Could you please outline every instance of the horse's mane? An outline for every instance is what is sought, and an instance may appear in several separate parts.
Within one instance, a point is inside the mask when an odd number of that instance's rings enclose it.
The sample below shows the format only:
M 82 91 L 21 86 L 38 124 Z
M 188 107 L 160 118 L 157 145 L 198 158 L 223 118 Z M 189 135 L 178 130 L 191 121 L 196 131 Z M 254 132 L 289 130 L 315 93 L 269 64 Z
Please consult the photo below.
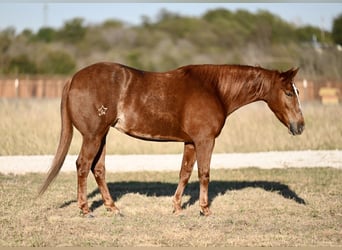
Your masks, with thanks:
M 268 92 L 271 83 L 276 75 L 279 75 L 279 72 L 275 70 L 269 70 L 259 66 L 237 65 L 226 65 L 228 64 L 221 65 L 206 64 L 202 65 L 190 65 L 179 68 L 183 73 L 199 80 L 207 84 L 213 85 L 221 94 L 236 93 L 237 96 L 240 93 L 250 93 L 254 94 L 256 98 L 260 97 L 264 93 Z

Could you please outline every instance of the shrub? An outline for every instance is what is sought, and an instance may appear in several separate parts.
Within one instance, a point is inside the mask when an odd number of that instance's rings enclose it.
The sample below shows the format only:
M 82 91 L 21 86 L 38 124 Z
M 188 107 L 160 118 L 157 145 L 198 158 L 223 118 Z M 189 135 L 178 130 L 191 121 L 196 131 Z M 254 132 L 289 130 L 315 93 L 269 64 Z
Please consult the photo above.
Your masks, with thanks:
M 76 64 L 73 58 L 68 54 L 62 51 L 50 51 L 52 52 L 48 52 L 46 56 L 40 64 L 40 66 L 39 70 L 41 73 L 48 74 L 68 74 L 72 73 L 75 69 L 76 68 Z

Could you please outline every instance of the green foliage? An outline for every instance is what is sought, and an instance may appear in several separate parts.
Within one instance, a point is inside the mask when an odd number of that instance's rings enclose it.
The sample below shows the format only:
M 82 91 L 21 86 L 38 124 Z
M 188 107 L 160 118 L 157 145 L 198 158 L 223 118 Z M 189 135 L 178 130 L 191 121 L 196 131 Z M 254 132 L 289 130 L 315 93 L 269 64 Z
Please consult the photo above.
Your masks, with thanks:
M 334 19 L 332 31 L 332 35 L 333 41 L 337 44 L 342 44 L 342 14 L 335 19 Z
M 200 19 L 196 18 L 187 17 L 183 17 L 176 14 L 170 14 L 172 13 L 166 11 L 162 11 L 159 18 L 159 21 L 155 24 L 153 28 L 165 32 L 172 38 L 176 40 L 177 39 L 184 38 L 192 34 L 193 33 L 195 33 L 203 31 Z
M 70 74 L 76 69 L 98 61 L 114 61 L 147 70 L 163 71 L 187 64 L 220 63 L 259 65 L 265 67 L 280 69 L 297 66 L 301 66 L 300 75 L 309 78 L 335 78 L 340 79 L 341 53 L 333 53 L 334 43 L 341 43 L 341 16 L 335 20 L 333 32 L 323 31 L 317 27 L 310 26 L 298 27 L 285 21 L 270 12 L 261 10 L 255 13 L 244 10 L 231 11 L 223 8 L 208 10 L 200 17 L 185 16 L 162 9 L 155 19 L 143 15 L 141 25 L 132 26 L 115 19 L 109 19 L 98 25 L 85 25 L 83 18 L 75 18 L 68 21 L 59 29 L 44 27 L 34 33 L 27 29 L 17 36 L 14 29 L 10 28 L 0 31 L 0 73 L 5 74 L 16 72 L 27 74 Z M 318 45 L 323 49 L 320 53 L 312 43 L 313 37 L 317 38 Z M 327 63 L 330 59 L 334 64 Z
M 56 39 L 56 31 L 52 28 L 48 27 L 47 27 L 40 28 L 35 37 L 36 40 L 46 42 L 51 42 Z
M 142 53 L 140 51 L 134 50 L 129 52 L 126 58 L 128 64 L 132 66 L 130 67 L 143 68 L 144 68 L 143 65 L 141 61 Z
M 0 53 L 2 54 L 6 53 L 9 49 L 13 40 L 15 39 L 15 30 L 11 28 L 8 28 L 4 30 L 0 33 Z
M 203 19 L 209 22 L 214 22 L 221 19 L 225 20 L 229 20 L 232 19 L 233 15 L 234 14 L 230 11 L 226 9 L 222 8 L 217 8 L 219 9 L 211 10 L 208 11 L 203 15 Z
M 15 57 L 11 58 L 7 67 L 5 70 L 6 73 L 15 74 L 33 74 L 37 73 L 37 68 L 35 64 L 27 55 L 23 54 L 22 54 Z
M 40 65 L 39 71 L 44 74 L 70 74 L 75 70 L 76 66 L 76 64 L 72 57 L 68 54 L 62 51 L 52 51 L 47 53 Z
M 84 20 L 81 18 L 75 18 L 65 23 L 63 28 L 58 32 L 58 38 L 66 42 L 72 43 L 76 43 L 83 40 L 84 37 L 86 33 L 87 27 L 84 26 Z
M 319 28 L 311 26 L 305 26 L 297 29 L 296 36 L 298 40 L 298 41 L 303 42 L 311 42 L 313 38 L 313 36 L 320 37 L 321 32 Z
M 112 19 L 108 19 L 110 20 L 106 20 L 102 25 L 102 27 L 107 29 L 110 28 L 119 28 L 123 27 L 123 23 L 121 21 Z

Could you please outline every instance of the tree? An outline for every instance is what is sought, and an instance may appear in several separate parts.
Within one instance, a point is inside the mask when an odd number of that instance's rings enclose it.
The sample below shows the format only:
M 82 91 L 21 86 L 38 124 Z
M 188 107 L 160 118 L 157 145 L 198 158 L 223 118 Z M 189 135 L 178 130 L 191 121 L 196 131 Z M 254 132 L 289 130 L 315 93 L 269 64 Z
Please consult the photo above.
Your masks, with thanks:
M 73 58 L 68 54 L 62 51 L 52 51 L 47 53 L 45 58 L 44 59 L 40 64 L 39 71 L 40 73 L 49 74 L 68 74 L 72 73 L 75 69 L 76 68 L 76 64 Z
M 120 21 L 115 19 L 109 19 L 105 21 L 104 21 L 102 25 L 102 27 L 107 29 L 112 28 L 120 28 L 124 26 L 123 22 Z
M 8 28 L 2 31 L 1 30 L 0 37 L 0 55 L 3 56 L 3 54 L 7 52 L 11 45 L 11 44 L 15 38 L 15 30 L 12 28 Z
M 28 39 L 28 40 L 32 38 L 34 35 L 31 29 L 25 29 L 21 32 L 20 36 L 22 36 Z
M 301 27 L 297 28 L 296 32 L 296 36 L 298 40 L 298 41 L 303 42 L 311 42 L 313 38 L 313 36 L 320 38 L 321 31 L 320 30 L 318 27 L 316 27 L 308 25 L 308 26 Z
M 64 26 L 59 32 L 59 38 L 67 42 L 71 43 L 75 43 L 80 41 L 84 39 L 86 32 L 87 28 L 83 25 L 84 21 L 84 19 L 82 18 L 75 18 L 71 20 L 66 22 L 65 22 Z
M 44 27 L 40 29 L 39 30 L 37 33 L 35 38 L 38 40 L 46 42 L 51 42 L 55 39 L 56 35 L 56 31 L 52 28 L 48 27 Z
M 214 22 L 219 19 L 223 19 L 227 20 L 232 19 L 233 15 L 233 13 L 228 10 L 224 8 L 217 8 L 219 9 L 211 10 L 207 11 L 203 16 L 204 19 L 209 22 Z
M 31 61 L 29 57 L 25 54 L 22 54 L 12 58 L 9 63 L 8 67 L 5 71 L 7 72 L 5 73 L 16 74 L 33 74 L 37 73 L 37 69 L 35 63 Z
M 336 18 L 334 19 L 332 31 L 332 35 L 333 41 L 337 44 L 342 44 L 342 14 L 341 14 Z

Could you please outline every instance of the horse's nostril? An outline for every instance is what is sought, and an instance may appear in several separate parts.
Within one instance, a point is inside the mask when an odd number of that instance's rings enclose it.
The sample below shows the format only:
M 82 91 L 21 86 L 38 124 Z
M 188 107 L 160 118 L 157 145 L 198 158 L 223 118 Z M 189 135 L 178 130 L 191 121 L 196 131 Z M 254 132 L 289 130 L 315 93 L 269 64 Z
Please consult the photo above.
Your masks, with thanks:
M 294 123 L 290 123 L 289 130 L 292 135 L 298 135 L 302 134 L 303 130 L 304 132 L 304 127 L 306 127 L 302 124 Z
M 301 134 L 304 130 L 305 126 L 302 122 L 300 125 L 299 123 L 298 130 L 299 134 Z
M 289 129 L 292 135 L 296 135 L 297 130 L 296 127 L 297 127 L 295 123 L 290 123 L 290 125 Z

